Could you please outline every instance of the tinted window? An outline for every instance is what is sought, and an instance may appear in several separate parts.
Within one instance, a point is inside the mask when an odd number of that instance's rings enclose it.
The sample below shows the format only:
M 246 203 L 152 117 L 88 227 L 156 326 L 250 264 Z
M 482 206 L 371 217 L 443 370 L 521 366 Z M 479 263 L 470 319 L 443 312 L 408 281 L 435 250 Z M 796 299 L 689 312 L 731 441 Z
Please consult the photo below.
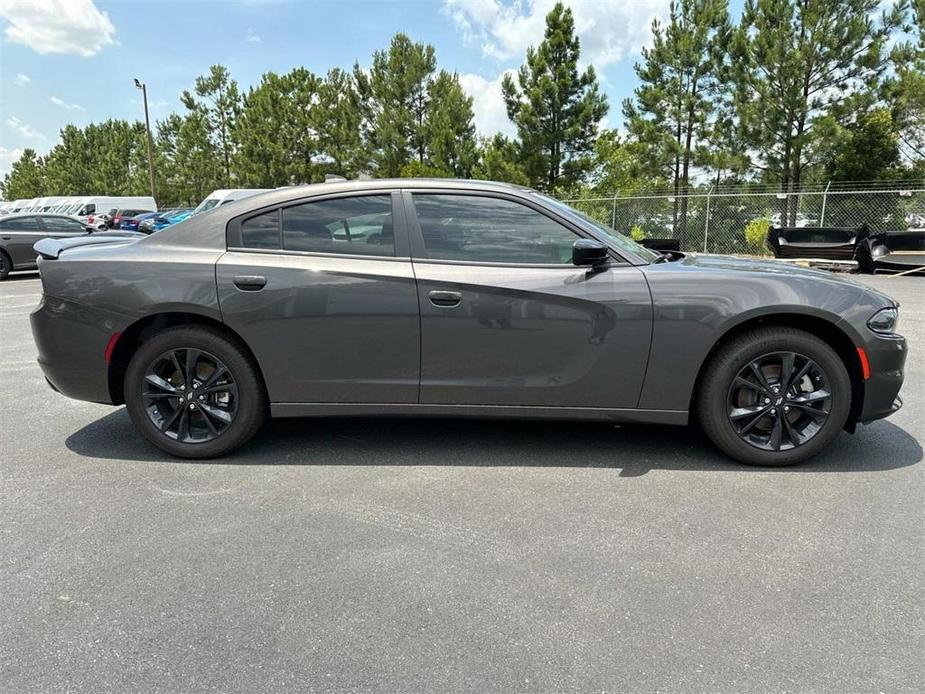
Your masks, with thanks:
M 39 226 L 36 217 L 24 217 L 16 219 L 4 220 L 3 227 L 4 230 L 26 231 L 39 231 Z
M 383 256 L 394 256 L 394 236 L 390 195 L 376 195 L 335 199 L 308 203 L 282 209 L 283 243 L 285 250 Z
M 428 257 L 434 259 L 533 264 L 571 264 L 572 245 L 578 237 L 573 232 L 546 216 L 522 204 L 498 198 L 463 195 L 413 194 L 415 209 L 421 228 Z
M 46 229 L 50 231 L 59 232 L 85 233 L 85 228 L 83 224 L 75 220 L 59 217 L 44 217 L 43 222 Z
M 270 249 L 280 249 L 278 218 L 278 212 L 274 211 L 250 218 L 241 224 L 242 245 L 247 248 Z

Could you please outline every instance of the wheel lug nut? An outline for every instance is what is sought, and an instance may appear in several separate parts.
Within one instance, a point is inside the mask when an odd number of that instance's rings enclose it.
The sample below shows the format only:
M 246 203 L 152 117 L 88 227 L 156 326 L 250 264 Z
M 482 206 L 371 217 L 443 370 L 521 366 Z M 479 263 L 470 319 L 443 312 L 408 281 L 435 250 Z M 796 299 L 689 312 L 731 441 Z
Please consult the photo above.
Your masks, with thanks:
M 195 404 L 191 403 L 189 406 L 190 411 L 195 409 Z
M 772 415 L 776 415 L 777 414 L 777 410 L 772 408 L 770 412 Z
M 765 398 L 764 401 L 765 404 L 769 404 L 770 403 L 770 399 L 769 398 Z

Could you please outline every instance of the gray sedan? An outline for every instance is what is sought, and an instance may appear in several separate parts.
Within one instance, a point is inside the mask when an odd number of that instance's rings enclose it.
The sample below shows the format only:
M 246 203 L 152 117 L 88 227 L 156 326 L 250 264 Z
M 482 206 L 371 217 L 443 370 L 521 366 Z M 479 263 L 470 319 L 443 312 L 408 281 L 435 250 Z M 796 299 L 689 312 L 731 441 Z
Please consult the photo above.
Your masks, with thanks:
M 529 189 L 490 182 L 405 179 L 330 183 L 277 190 L 204 213 L 142 240 L 90 238 L 38 242 L 44 297 L 31 319 L 41 365 L 52 387 L 71 398 L 125 406 L 142 436 L 169 453 L 193 459 L 223 455 L 253 437 L 267 416 L 420 415 L 573 419 L 684 425 L 697 420 L 722 452 L 742 462 L 772 465 L 796 464 L 819 451 L 841 432 L 898 410 L 907 343 L 896 333 L 898 305 L 883 294 L 827 273 L 732 258 L 656 254 L 561 203 Z

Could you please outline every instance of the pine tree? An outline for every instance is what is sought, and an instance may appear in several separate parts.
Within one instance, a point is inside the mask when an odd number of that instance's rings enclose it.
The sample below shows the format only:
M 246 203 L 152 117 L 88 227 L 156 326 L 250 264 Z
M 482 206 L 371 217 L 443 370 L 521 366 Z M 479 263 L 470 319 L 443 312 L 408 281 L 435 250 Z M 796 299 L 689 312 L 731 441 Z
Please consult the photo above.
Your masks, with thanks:
M 13 163 L 10 171 L 4 177 L 0 185 L 0 195 L 7 200 L 39 197 L 45 195 L 46 189 L 43 167 L 44 162 L 32 148 L 25 148 L 18 160 Z
M 207 117 L 211 136 L 221 157 L 225 184 L 231 184 L 231 162 L 235 149 L 235 145 L 232 135 L 234 128 L 234 123 L 240 108 L 240 96 L 236 81 L 231 79 L 229 70 L 221 65 L 212 65 L 208 75 L 197 77 L 194 92 L 201 100 L 197 101 L 189 91 L 184 91 L 180 99 L 189 111 L 201 110 Z
M 422 129 L 426 153 L 426 162 L 433 168 L 449 176 L 466 178 L 470 176 L 477 157 L 477 151 L 472 98 L 466 95 L 456 74 L 441 70 L 428 86 L 429 102 Z
M 364 112 L 364 134 L 372 154 L 372 163 L 379 175 L 387 177 L 399 176 L 403 166 L 414 158 L 423 165 L 426 151 L 424 124 L 428 101 L 428 83 L 436 67 L 436 61 L 433 46 L 413 42 L 406 34 L 398 33 L 393 38 L 387 51 L 375 51 L 370 72 L 366 74 L 358 65 L 354 67 L 354 76 Z
M 757 153 L 757 159 L 750 164 L 762 172 L 767 180 L 778 183 L 783 191 L 798 191 L 808 170 L 820 161 L 816 125 L 848 124 L 871 105 L 879 79 L 887 67 L 889 56 L 884 47 L 891 32 L 901 21 L 901 12 L 896 8 L 881 15 L 879 22 L 871 18 L 881 5 L 880 0 L 800 0 L 746 0 L 744 11 L 732 43 L 736 110 L 748 149 Z M 795 224 L 797 207 L 788 197 L 781 202 L 781 218 L 787 226 Z
M 492 138 L 484 138 L 480 144 L 479 153 L 479 161 L 476 165 L 473 172 L 473 178 L 477 179 L 507 182 L 525 186 L 530 184 L 530 180 L 519 164 L 519 152 L 517 144 L 498 132 Z
M 593 67 L 589 66 L 580 75 L 577 67 L 580 54 L 580 42 L 575 33 L 572 11 L 558 2 L 547 16 L 544 38 L 537 48 L 528 48 L 525 64 L 519 69 L 516 86 L 509 74 L 505 76 L 502 86 L 508 116 L 516 126 L 520 142 L 520 161 L 533 185 L 551 191 L 558 185 L 569 185 L 581 178 L 591 166 L 590 158 L 599 123 L 608 111 L 606 99 L 600 92 Z
M 709 139 L 714 125 L 714 105 L 718 97 L 727 41 L 731 31 L 726 0 L 671 0 L 667 25 L 655 20 L 652 26 L 652 46 L 642 49 L 643 62 L 636 64 L 635 69 L 641 84 L 635 91 L 635 101 L 627 99 L 623 106 L 627 129 L 640 145 L 645 161 L 652 172 L 671 181 L 675 195 L 673 226 L 677 238 L 685 237 L 687 217 L 687 197 L 682 194 L 690 186 L 691 170 L 699 144 Z
M 399 33 L 394 36 L 387 51 L 378 51 L 374 54 L 372 67 L 368 74 L 355 65 L 354 74 L 358 103 L 362 105 L 363 123 L 362 131 L 373 169 L 380 176 L 469 176 L 476 158 L 476 142 L 471 99 L 463 91 L 457 75 L 441 71 L 436 74 L 436 61 L 433 46 L 412 42 L 406 35 Z
M 318 139 L 318 147 L 324 162 L 321 167 L 324 173 L 330 173 L 346 177 L 353 177 L 369 168 L 369 154 L 365 148 L 361 138 L 362 112 L 356 87 L 351 74 L 336 68 L 329 71 L 319 88 L 317 105 L 313 111 L 314 128 Z

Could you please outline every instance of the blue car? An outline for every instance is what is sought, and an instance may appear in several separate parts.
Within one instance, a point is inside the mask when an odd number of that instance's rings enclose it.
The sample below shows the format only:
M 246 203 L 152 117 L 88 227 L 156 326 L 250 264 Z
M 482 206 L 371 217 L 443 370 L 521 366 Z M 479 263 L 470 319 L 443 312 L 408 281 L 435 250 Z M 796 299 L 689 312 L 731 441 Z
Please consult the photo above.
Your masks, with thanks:
M 140 214 L 127 219 L 123 219 L 119 228 L 123 230 L 134 231 L 139 231 L 139 226 L 141 222 L 149 218 L 157 216 L 160 213 L 154 212 L 147 212 L 149 213 Z
M 149 218 L 143 221 L 139 229 L 146 233 L 152 233 L 177 223 L 186 219 L 191 215 L 192 209 L 181 209 L 179 210 L 171 210 Z

